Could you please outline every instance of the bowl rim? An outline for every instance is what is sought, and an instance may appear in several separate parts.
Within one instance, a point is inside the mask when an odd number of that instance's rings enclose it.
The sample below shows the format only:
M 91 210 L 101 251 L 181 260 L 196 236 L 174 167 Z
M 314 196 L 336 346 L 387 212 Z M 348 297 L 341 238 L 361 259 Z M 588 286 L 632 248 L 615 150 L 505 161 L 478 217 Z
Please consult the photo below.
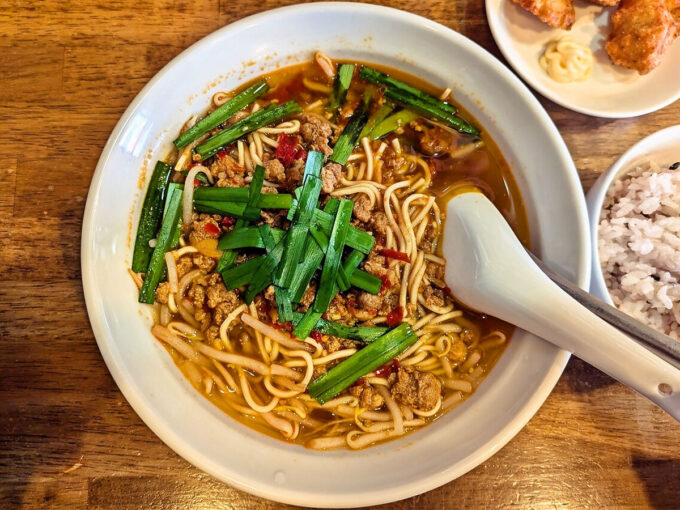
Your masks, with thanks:
M 588 210 L 592 267 L 591 274 L 590 292 L 610 305 L 614 304 L 604 279 L 598 250 L 600 217 L 605 198 L 614 181 L 633 169 L 632 163 L 645 157 L 644 154 L 653 154 L 655 145 L 669 135 L 674 136 L 680 141 L 680 123 L 657 131 L 643 138 L 635 143 L 614 162 L 596 181 L 586 195 L 586 201 Z M 644 151 L 647 147 L 651 148 Z
M 614 119 L 637 117 L 660 110 L 680 99 L 680 88 L 672 95 L 646 108 L 622 108 L 616 111 L 585 107 L 565 99 L 556 91 L 533 79 L 526 67 L 521 61 L 515 58 L 505 45 L 501 43 L 501 28 L 504 24 L 494 9 L 501 0 L 485 0 L 485 9 L 489 26 L 494 40 L 505 59 L 512 67 L 532 88 L 551 101 L 572 111 L 595 117 Z
M 81 263 L 83 286 L 89 318 L 100 350 L 107 366 L 119 388 L 134 410 L 151 430 L 174 451 L 200 469 L 232 486 L 257 496 L 291 504 L 331 507 L 352 507 L 384 503 L 404 499 L 436 488 L 464 474 L 488 459 L 509 442 L 526 424 L 537 411 L 553 389 L 570 357 L 569 352 L 555 348 L 554 360 L 531 398 L 496 435 L 492 437 L 472 455 L 446 469 L 401 486 L 396 490 L 375 489 L 372 493 L 332 495 L 322 502 L 309 500 L 309 496 L 261 480 L 248 479 L 239 475 L 237 468 L 226 471 L 224 466 L 195 450 L 173 431 L 169 425 L 156 419 L 145 403 L 145 399 L 133 381 L 128 379 L 111 346 L 105 340 L 106 322 L 96 314 L 96 290 L 92 280 L 94 268 L 89 256 L 89 245 L 94 231 L 93 212 L 97 204 L 90 198 L 97 194 L 102 175 L 117 141 L 131 115 L 158 81 L 162 80 L 169 69 L 202 47 L 221 37 L 226 32 L 284 12 L 289 13 L 322 12 L 327 9 L 347 10 L 353 13 L 361 11 L 387 18 L 394 17 L 419 25 L 458 45 L 462 45 L 488 64 L 507 81 L 541 119 L 540 127 L 556 142 L 563 164 L 570 169 L 565 177 L 570 186 L 577 209 L 577 219 L 583 232 L 587 234 L 587 217 L 585 203 L 574 164 L 565 143 L 551 119 L 532 93 L 514 74 L 489 52 L 465 36 L 429 19 L 390 7 L 346 2 L 319 2 L 277 8 L 246 17 L 218 29 L 190 46 L 165 65 L 141 90 L 122 115 L 111 134 L 103 150 L 92 179 L 84 215 L 81 248 Z M 586 235 L 580 250 L 577 270 L 578 284 L 585 288 L 590 277 L 590 251 Z

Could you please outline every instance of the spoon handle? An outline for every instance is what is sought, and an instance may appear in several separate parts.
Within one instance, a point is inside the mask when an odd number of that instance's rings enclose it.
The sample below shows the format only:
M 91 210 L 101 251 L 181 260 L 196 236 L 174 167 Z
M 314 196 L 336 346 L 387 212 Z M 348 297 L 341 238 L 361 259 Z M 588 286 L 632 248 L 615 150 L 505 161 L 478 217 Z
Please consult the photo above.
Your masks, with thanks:
M 534 261 L 544 273 L 569 295 L 598 316 L 621 331 L 659 351 L 667 361 L 680 369 L 680 342 L 651 328 L 592 295 L 565 278 L 551 270 L 537 257 L 533 253 L 528 252 Z
M 495 206 L 480 193 L 466 193 L 449 201 L 444 243 L 448 238 L 459 245 L 452 255 L 460 257 L 455 261 L 447 263 L 447 281 L 461 301 L 531 332 L 555 345 L 567 350 L 650 399 L 680 422 L 680 371 L 626 335 L 586 309 L 551 281 L 532 260 Z M 455 278 L 467 280 L 465 285 L 456 285 Z

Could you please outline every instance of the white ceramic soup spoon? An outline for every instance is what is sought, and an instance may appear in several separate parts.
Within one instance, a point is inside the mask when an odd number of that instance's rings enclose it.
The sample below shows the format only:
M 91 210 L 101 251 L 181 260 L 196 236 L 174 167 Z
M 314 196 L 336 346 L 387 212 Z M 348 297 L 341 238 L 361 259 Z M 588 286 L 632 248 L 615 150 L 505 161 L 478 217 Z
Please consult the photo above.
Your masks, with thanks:
M 567 350 L 650 399 L 680 422 L 680 371 L 586 309 L 551 281 L 540 269 L 525 250 L 501 214 L 483 194 L 476 191 L 461 192 L 449 201 L 443 239 L 444 251 L 447 255 L 446 282 L 458 300 L 474 309 L 494 316 L 530 332 L 561 348 Z

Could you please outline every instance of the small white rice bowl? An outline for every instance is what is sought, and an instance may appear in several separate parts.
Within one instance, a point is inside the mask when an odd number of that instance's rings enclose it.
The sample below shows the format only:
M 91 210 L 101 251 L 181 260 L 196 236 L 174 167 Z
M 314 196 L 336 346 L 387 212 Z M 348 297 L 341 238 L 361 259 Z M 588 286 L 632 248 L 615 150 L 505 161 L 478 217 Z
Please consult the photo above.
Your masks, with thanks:
M 604 280 L 614 303 L 620 310 L 671 337 L 680 340 L 680 169 L 678 164 L 669 165 L 654 161 L 648 161 L 635 167 L 613 182 L 606 195 L 600 216 L 598 250 Z

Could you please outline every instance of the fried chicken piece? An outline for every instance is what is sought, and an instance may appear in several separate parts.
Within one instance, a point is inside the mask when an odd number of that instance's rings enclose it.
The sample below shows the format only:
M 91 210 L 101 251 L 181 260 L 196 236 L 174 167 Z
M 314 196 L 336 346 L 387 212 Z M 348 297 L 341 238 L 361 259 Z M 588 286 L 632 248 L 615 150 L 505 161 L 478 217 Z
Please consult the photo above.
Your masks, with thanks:
M 619 4 L 620 0 L 588 0 L 592 3 L 597 4 L 603 6 L 615 6 Z
M 622 0 L 620 7 L 612 17 L 611 26 L 611 32 L 608 37 L 605 48 L 614 64 L 637 71 L 641 74 L 646 74 L 658 66 L 665 51 L 670 47 L 680 30 L 680 18 L 677 17 L 679 4 L 678 0 Z
M 573 5 L 573 0 L 511 0 L 515 3 L 527 10 L 552 27 L 570 30 L 575 20 L 575 11 Z

